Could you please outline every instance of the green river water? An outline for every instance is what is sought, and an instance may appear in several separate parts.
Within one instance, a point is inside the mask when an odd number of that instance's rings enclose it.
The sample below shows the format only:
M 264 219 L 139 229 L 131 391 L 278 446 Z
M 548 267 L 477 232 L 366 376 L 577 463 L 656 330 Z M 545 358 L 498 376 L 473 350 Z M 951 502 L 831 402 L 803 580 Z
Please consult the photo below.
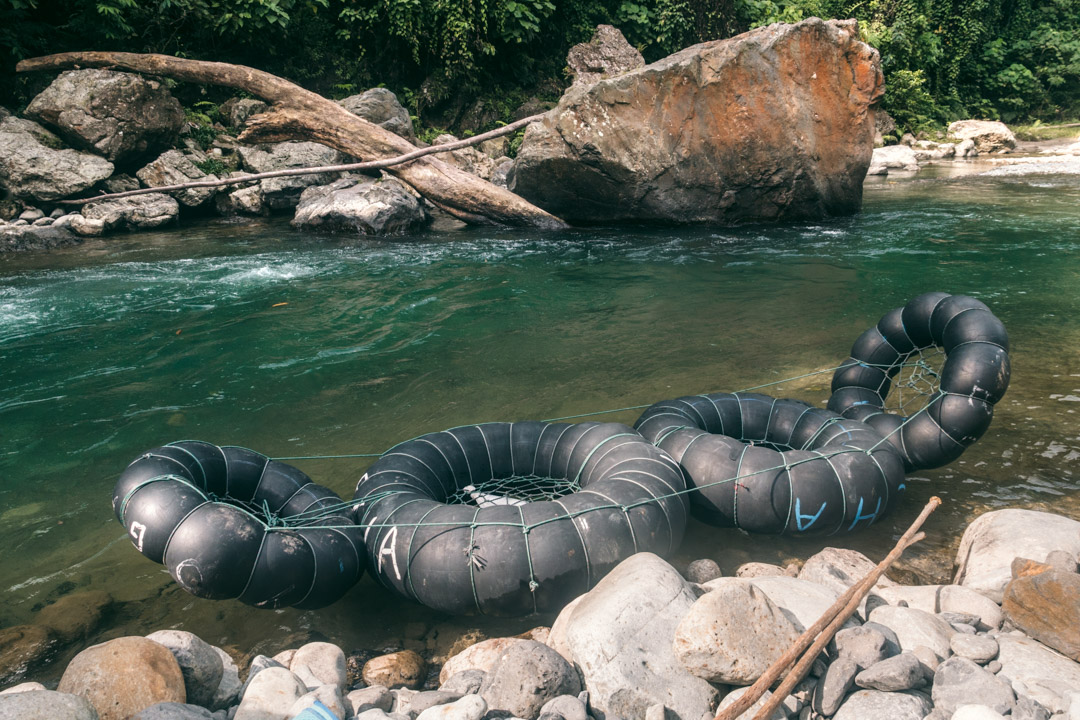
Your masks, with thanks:
M 888 310 L 929 289 L 975 295 L 990 305 L 1011 331 L 1014 380 L 987 435 L 952 466 L 910 477 L 907 499 L 892 516 L 853 536 L 807 539 L 754 537 L 693 523 L 674 563 L 710 556 L 729 574 L 744 561 L 789 562 L 833 544 L 883 556 L 932 493 L 946 502 L 926 525 L 928 539 L 908 552 L 897 573 L 902 580 L 947 581 L 959 536 L 969 519 L 988 509 L 1014 506 L 1046 509 L 1080 519 L 1080 183 L 1075 175 L 868 183 L 863 213 L 829 222 L 716 229 L 595 229 L 558 234 L 488 229 L 380 240 L 302 234 L 278 220 L 247 224 L 216 222 L 96 241 L 55 253 L 0 256 L 0 625 L 33 622 L 39 607 L 68 593 L 104 589 L 120 602 L 94 640 L 170 627 L 192 630 L 210 642 L 271 653 L 310 637 L 329 638 L 349 650 L 407 646 L 432 649 L 468 628 L 518 633 L 551 618 L 451 620 L 394 597 L 367 577 L 340 602 L 321 611 L 259 611 L 235 602 L 197 600 L 177 588 L 166 572 L 134 551 L 110 510 L 111 487 L 124 466 L 147 448 L 186 437 L 246 446 L 273 456 L 371 453 L 422 433 L 481 421 L 542 419 L 637 405 L 686 394 L 743 389 L 834 366 L 844 358 L 853 340 Z M 370 459 L 298 461 L 308 475 L 348 497 Z M 822 405 L 828 396 L 828 374 L 770 389 Z M 602 416 L 632 424 L 637 411 Z M 58 675 L 63 655 L 41 677 Z

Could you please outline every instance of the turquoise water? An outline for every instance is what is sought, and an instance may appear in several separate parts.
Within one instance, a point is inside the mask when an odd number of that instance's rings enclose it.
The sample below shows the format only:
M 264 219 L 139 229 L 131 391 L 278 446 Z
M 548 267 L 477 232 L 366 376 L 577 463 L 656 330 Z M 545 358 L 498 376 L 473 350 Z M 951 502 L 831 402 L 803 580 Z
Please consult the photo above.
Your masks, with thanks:
M 482 421 L 550 418 L 650 403 L 677 395 L 753 387 L 837 365 L 856 336 L 888 310 L 929 289 L 971 294 L 987 302 L 1006 323 L 1013 341 L 1013 383 L 987 436 L 950 467 L 916 474 L 906 503 L 895 515 L 853 537 L 811 540 L 755 538 L 694 524 L 677 561 L 713 556 L 728 573 L 747 559 L 786 563 L 831 543 L 882 556 L 932 493 L 946 501 L 927 526 L 928 540 L 907 553 L 900 576 L 946 580 L 959 534 L 971 517 L 992 506 L 1038 507 L 1080 518 L 1076 470 L 1080 447 L 1080 183 L 1073 177 L 869 183 L 863 214 L 824 223 L 721 229 L 602 229 L 557 234 L 485 229 L 377 241 L 297 233 L 282 220 L 243 225 L 221 222 L 101 240 L 50 254 L 0 257 L 0 547 L 0 623 L 33 622 L 37 607 L 68 592 L 106 588 L 121 602 L 102 637 L 180 626 L 219 644 L 276 651 L 301 636 L 325 636 L 348 648 L 433 647 L 466 628 L 518 632 L 539 623 L 537 618 L 498 623 L 474 619 L 451 621 L 391 597 L 368 578 L 336 606 L 317 612 L 251 610 L 242 604 L 193 599 L 129 545 L 109 506 L 113 482 L 124 466 L 145 449 L 184 437 L 244 445 L 273 456 L 373 453 L 421 433 Z M 370 459 L 298 461 L 312 477 L 348 497 Z M 777 387 L 775 393 L 824 404 L 828 374 Z M 604 416 L 632 423 L 636 411 Z

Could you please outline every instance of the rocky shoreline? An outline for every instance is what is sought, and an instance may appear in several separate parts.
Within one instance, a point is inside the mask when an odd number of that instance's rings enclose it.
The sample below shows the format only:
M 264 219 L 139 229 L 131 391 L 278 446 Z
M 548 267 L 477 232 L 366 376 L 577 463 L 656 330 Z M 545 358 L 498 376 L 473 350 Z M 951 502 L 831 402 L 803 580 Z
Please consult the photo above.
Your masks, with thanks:
M 526 720 L 706 720 L 736 700 L 839 596 L 873 568 L 874 562 L 855 551 L 827 548 L 795 566 L 746 563 L 731 577 L 721 577 L 718 565 L 708 558 L 692 562 L 682 573 L 654 554 L 640 553 L 623 562 L 591 590 L 564 607 L 550 628 L 538 627 L 521 636 L 483 639 L 481 633 L 466 633 L 442 652 L 423 656 L 411 650 L 348 655 L 333 643 L 315 642 L 250 659 L 235 657 L 182 630 L 162 630 L 145 637 L 122 637 L 85 649 L 71 660 L 54 690 L 32 681 L 0 691 L 0 718 L 288 720 L 317 705 L 341 720 L 479 720 L 511 717 Z M 985 513 L 968 526 L 959 545 L 954 584 L 911 586 L 882 578 L 817 660 L 812 671 L 781 704 L 773 718 L 985 720 L 1004 717 L 1029 720 L 1080 718 L 1080 521 L 1032 510 L 1008 509 Z M 10 682 L 15 647 L 9 627 L 0 656 Z M 751 719 L 765 699 L 739 717 Z M 310 709 L 304 718 L 328 717 Z

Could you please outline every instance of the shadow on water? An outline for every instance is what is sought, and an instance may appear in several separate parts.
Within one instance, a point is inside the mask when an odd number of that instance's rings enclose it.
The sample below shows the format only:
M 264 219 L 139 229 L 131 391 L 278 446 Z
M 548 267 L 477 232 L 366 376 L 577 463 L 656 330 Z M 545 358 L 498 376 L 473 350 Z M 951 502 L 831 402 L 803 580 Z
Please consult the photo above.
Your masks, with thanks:
M 894 515 L 855 535 L 811 539 L 761 538 L 693 523 L 674 563 L 712 556 L 727 574 L 748 560 L 787 563 L 832 544 L 882 556 L 932 493 L 946 501 L 926 525 L 928 539 L 910 551 L 897 571 L 908 580 L 947 581 L 960 531 L 972 517 L 990 508 L 1015 506 L 1045 509 L 1080 518 L 1080 495 L 1073 472 L 1080 454 L 1080 294 L 1080 190 L 1074 177 L 868 184 L 864 213 L 823 223 L 714 229 L 593 229 L 559 234 L 482 230 L 381 240 L 303 235 L 277 220 L 247 224 L 217 223 L 101 240 L 43 255 L 0 257 L 0 575 L 0 620 L 6 625 L 33 622 L 39 607 L 69 592 L 106 589 L 121 603 L 102 638 L 172 627 L 192 630 L 211 642 L 270 653 L 308 637 L 324 637 L 350 648 L 410 647 L 435 652 L 471 627 L 495 633 L 519 632 L 549 619 L 449 619 L 396 599 L 367 578 L 342 601 L 322 611 L 257 611 L 237 603 L 196 600 L 179 590 L 164 571 L 133 551 L 109 508 L 112 485 L 122 467 L 147 448 L 184 437 L 243 445 L 278 456 L 373 453 L 425 432 L 481 421 L 549 418 L 644 404 L 679 395 L 754 387 L 839 364 L 855 337 L 886 311 L 929 289 L 971 294 L 987 302 L 1009 327 L 1013 345 L 1013 383 L 988 434 L 953 465 L 910 477 L 908 496 Z M 370 459 L 298 461 L 315 480 L 348 497 Z M 828 398 L 828 374 L 765 390 L 821 404 Z M 604 417 L 632 424 L 636 411 Z M 63 657 L 42 674 L 57 675 Z

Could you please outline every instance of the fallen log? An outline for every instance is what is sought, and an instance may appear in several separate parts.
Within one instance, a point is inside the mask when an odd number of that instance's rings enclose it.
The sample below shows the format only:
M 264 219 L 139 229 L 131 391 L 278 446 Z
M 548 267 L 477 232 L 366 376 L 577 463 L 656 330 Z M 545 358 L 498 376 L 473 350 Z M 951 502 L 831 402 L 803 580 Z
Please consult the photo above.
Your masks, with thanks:
M 93 202 L 116 199 L 152 193 L 168 193 L 192 188 L 217 187 L 246 183 L 265 179 L 327 173 L 380 170 L 408 162 L 417 158 L 470 146 L 510 133 L 544 116 L 539 114 L 527 117 L 491 131 L 465 139 L 419 149 L 403 155 L 387 159 L 335 165 L 294 168 L 247 174 L 241 176 L 188 182 L 171 185 L 148 187 L 135 190 L 112 193 L 103 193 L 95 196 L 57 201 L 59 205 L 83 205 Z
M 16 66 L 17 72 L 90 68 L 109 68 L 162 76 L 178 80 L 237 88 L 263 99 L 271 105 L 268 112 L 250 118 L 239 140 L 251 143 L 302 140 L 318 142 L 357 158 L 375 160 L 397 157 L 416 150 L 408 141 L 355 115 L 336 103 L 275 75 L 240 65 L 192 60 L 163 55 L 114 52 L 72 52 L 22 60 Z M 557 229 L 567 227 L 564 222 L 513 193 L 435 158 L 424 156 L 387 170 L 434 204 L 466 222 L 499 224 Z

